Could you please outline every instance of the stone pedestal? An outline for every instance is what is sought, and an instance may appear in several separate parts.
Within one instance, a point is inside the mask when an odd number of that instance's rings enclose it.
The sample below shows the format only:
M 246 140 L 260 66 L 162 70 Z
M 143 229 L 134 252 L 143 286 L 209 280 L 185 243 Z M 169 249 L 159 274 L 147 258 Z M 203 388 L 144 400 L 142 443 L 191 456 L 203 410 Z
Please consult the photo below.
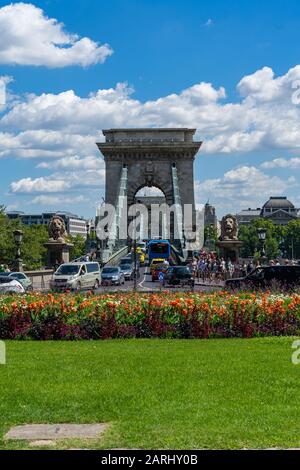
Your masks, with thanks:
M 243 244 L 243 242 L 238 240 L 221 240 L 223 241 L 218 241 L 216 244 L 220 251 L 220 256 L 224 258 L 225 260 L 229 260 L 229 259 L 233 262 L 237 261 L 239 258 L 239 253 L 240 249 Z
M 70 255 L 70 250 L 74 245 L 69 243 L 56 241 L 48 242 L 43 245 L 47 248 L 47 268 L 54 268 L 58 267 L 61 263 L 67 263 L 71 260 L 69 259 Z

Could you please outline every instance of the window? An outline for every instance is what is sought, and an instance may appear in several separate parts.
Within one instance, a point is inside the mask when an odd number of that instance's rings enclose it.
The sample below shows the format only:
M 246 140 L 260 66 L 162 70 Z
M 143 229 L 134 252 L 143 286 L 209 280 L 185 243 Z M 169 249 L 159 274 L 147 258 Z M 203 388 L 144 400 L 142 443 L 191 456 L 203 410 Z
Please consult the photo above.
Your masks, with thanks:
M 96 272 L 100 271 L 99 266 L 97 263 L 92 263 L 87 265 L 87 272 L 89 273 Z
M 263 268 L 257 268 L 249 274 L 248 278 L 253 279 L 257 279 L 257 280 L 265 278 L 264 277 L 264 272 Z
M 77 265 L 61 265 L 58 269 L 55 274 L 58 275 L 73 275 L 77 274 L 79 270 L 79 266 Z
M 21 273 L 14 273 L 9 276 L 15 279 L 25 279 L 25 275 Z
M 86 270 L 86 266 L 82 266 L 80 271 L 80 275 L 85 275 L 87 271 Z
M 159 253 L 163 254 L 168 253 L 169 249 L 169 245 L 165 243 L 159 243 L 155 244 L 151 244 L 150 248 L 153 253 Z
M 107 268 L 103 268 L 102 273 L 105 274 L 111 274 L 113 273 L 118 274 L 119 271 L 118 268 L 110 267 L 105 267 Z

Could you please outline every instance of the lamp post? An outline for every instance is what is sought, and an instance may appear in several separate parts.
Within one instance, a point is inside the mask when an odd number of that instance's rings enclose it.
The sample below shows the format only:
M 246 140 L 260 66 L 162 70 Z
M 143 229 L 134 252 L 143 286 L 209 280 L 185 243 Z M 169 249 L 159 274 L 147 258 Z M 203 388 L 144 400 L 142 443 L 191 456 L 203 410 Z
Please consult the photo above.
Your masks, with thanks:
M 261 263 L 264 264 L 267 262 L 267 259 L 265 251 L 266 232 L 266 229 L 264 228 L 258 228 L 257 232 L 261 247 L 260 250 L 261 259 Z
M 89 239 L 90 233 L 90 221 L 86 221 L 86 238 Z
M 21 249 L 20 249 L 23 237 L 23 232 L 20 230 L 15 230 L 13 233 L 16 246 L 16 254 L 14 262 L 13 261 L 14 269 L 15 271 L 19 272 L 23 271 L 23 268 L 21 256 Z

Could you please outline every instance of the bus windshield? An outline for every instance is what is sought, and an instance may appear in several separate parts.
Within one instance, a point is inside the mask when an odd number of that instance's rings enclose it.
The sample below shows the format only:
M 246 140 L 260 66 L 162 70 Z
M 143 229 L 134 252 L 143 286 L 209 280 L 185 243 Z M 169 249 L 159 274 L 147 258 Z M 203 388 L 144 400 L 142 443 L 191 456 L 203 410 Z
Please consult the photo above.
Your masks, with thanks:
M 163 254 L 165 254 L 169 252 L 169 245 L 166 243 L 151 243 L 150 248 L 152 253 Z

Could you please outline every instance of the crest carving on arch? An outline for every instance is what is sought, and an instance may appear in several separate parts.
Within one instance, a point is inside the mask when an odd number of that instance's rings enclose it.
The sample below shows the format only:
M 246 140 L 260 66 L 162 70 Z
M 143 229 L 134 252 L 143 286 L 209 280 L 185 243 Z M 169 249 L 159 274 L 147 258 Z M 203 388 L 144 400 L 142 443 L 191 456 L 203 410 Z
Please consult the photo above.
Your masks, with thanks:
M 152 161 L 147 161 L 149 162 L 146 162 L 144 171 L 145 185 L 146 186 L 150 187 L 153 186 L 155 169 L 154 165 Z

